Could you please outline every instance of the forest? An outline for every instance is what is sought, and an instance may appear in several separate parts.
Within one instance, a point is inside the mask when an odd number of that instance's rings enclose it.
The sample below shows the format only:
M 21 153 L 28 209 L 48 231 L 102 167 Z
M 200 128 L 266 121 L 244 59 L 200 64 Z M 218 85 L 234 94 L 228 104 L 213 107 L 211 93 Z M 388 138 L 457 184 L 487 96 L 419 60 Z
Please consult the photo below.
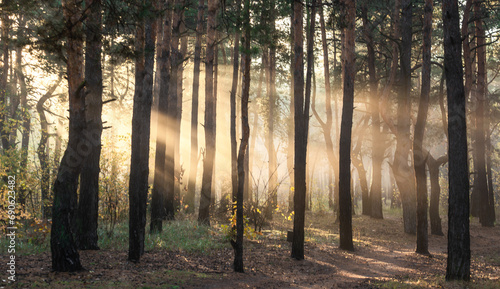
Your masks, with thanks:
M 500 288 L 500 0 L 39 0 L 0 0 L 0 224 L 1 288 L 445 288 Z

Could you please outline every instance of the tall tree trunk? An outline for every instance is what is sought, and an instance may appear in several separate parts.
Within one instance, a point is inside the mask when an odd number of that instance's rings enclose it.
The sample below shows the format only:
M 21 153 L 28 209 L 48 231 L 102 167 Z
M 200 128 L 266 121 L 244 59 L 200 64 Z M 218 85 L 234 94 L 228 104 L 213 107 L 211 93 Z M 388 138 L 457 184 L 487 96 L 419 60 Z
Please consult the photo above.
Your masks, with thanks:
M 73 238 L 72 223 L 77 201 L 78 178 L 81 171 L 84 160 L 88 153 L 86 149 L 90 144 L 84 133 L 86 127 L 85 110 L 85 96 L 83 90 L 84 84 L 83 69 L 83 41 L 79 38 L 82 27 L 80 20 L 81 16 L 81 11 L 76 0 L 66 0 L 62 2 L 65 22 L 68 34 L 66 46 L 67 54 L 67 73 L 69 97 L 69 111 L 70 117 L 68 145 L 60 164 L 58 174 L 53 186 L 54 198 L 52 217 L 51 240 L 52 270 L 60 272 L 77 271 L 83 269 L 80 260 L 76 245 Z
M 244 5 L 243 17 L 244 19 L 244 31 L 243 46 L 244 50 L 243 54 L 244 62 L 244 69 L 242 85 L 241 119 L 242 131 L 242 139 L 240 144 L 237 162 L 238 162 L 238 189 L 236 201 L 236 240 L 231 242 L 235 251 L 234 268 L 236 272 L 244 273 L 243 260 L 243 235 L 244 231 L 243 208 L 243 198 L 245 179 L 244 161 L 247 150 L 250 130 L 248 120 L 248 106 L 250 87 L 250 69 L 251 65 L 250 34 L 251 30 L 250 17 L 250 0 L 245 0 Z
M 102 78 L 101 55 L 102 51 L 101 16 L 101 0 L 86 0 L 86 5 L 90 12 L 87 17 L 86 22 L 86 44 L 85 59 L 86 107 L 85 114 L 86 112 L 87 128 L 86 133 L 90 140 L 91 145 L 89 154 L 84 162 L 80 178 L 80 190 L 76 222 L 76 243 L 79 249 L 84 250 L 98 250 L 98 233 L 97 235 L 98 221 L 99 183 L 102 125 L 101 113 L 102 115 L 102 93 L 103 89 Z
M 404 229 L 405 233 L 412 234 L 416 234 L 416 187 L 413 167 L 409 165 L 409 157 L 412 144 L 410 138 L 410 124 L 411 104 L 410 100 L 411 94 L 411 51 L 412 29 L 412 0 L 402 0 L 401 25 L 401 33 L 402 37 L 401 46 L 401 91 L 398 98 L 398 105 L 397 140 L 395 155 L 392 167 L 397 184 L 402 198 Z
M 172 35 L 170 45 L 171 45 L 170 62 L 170 79 L 168 103 L 167 122 L 167 136 L 168 134 L 166 149 L 166 158 L 165 171 L 167 180 L 166 185 L 165 216 L 166 220 L 173 220 L 175 216 L 176 204 L 175 200 L 178 190 L 178 181 L 180 177 L 177 170 L 179 160 L 177 150 L 179 145 L 180 131 L 180 127 L 179 114 L 181 114 L 180 107 L 178 80 L 179 72 L 178 65 L 182 65 L 179 47 L 180 41 L 180 27 L 182 16 L 181 0 L 175 0 L 172 16 Z
M 466 101 L 463 82 L 463 72 L 461 52 L 461 37 L 459 27 L 458 0 L 443 0 L 442 13 L 444 37 L 444 63 L 446 78 L 448 109 L 448 130 L 449 140 L 448 145 L 449 167 L 449 198 L 448 221 L 448 253 L 446 275 L 446 280 L 470 280 L 470 253 L 469 210 L 469 178 L 467 144 L 466 112 L 465 105 Z
M 162 231 L 162 220 L 165 215 L 165 203 L 167 192 L 166 157 L 166 152 L 167 144 L 170 143 L 171 138 L 166 138 L 170 131 L 168 130 L 169 120 L 168 121 L 169 105 L 170 77 L 170 55 L 171 25 L 171 11 L 166 10 L 165 14 L 160 22 L 163 32 L 163 39 L 159 38 L 156 42 L 161 42 L 160 46 L 161 50 L 158 54 L 159 58 L 157 62 L 157 66 L 160 71 L 157 117 L 156 149 L 155 154 L 155 168 L 153 180 L 150 228 L 150 233 L 157 233 Z
M 216 112 L 214 93 L 213 87 L 214 83 L 213 78 L 214 61 L 215 35 L 215 20 L 219 2 L 216 0 L 208 0 L 207 38 L 206 61 L 205 95 L 205 143 L 205 157 L 203 167 L 203 173 L 198 222 L 210 225 L 210 209 L 212 186 L 212 177 L 214 164 L 215 150 L 215 142 L 216 138 L 214 125 Z
M 293 198 L 294 212 L 293 235 L 291 257 L 300 260 L 304 259 L 304 234 L 305 212 L 306 182 L 306 167 L 307 145 L 308 130 L 309 110 L 309 100 L 304 95 L 303 46 L 303 3 L 297 0 L 294 0 L 293 6 L 294 46 L 294 71 L 293 75 L 294 89 L 294 128 L 295 132 L 294 153 L 294 200 Z M 310 32 L 308 30 L 308 37 Z
M 340 212 L 339 225 L 340 238 L 339 247 L 340 249 L 352 251 L 354 248 L 352 238 L 352 214 L 351 191 L 351 160 L 350 156 L 351 148 L 352 124 L 354 105 L 354 86 L 355 68 L 354 55 L 355 45 L 354 41 L 355 35 L 355 0 L 342 0 L 341 19 L 344 19 L 345 23 L 342 33 L 342 65 L 343 87 L 343 105 L 340 138 L 339 154 L 340 158 L 339 163 L 339 188 L 340 186 L 339 197 Z
M 204 6 L 205 0 L 199 0 L 198 7 L 196 34 L 194 58 L 193 86 L 192 93 L 191 127 L 191 146 L 189 178 L 188 189 L 186 203 L 187 203 L 189 212 L 194 212 L 195 204 L 195 195 L 196 181 L 198 162 L 198 116 L 199 94 L 199 81 L 201 58 L 201 45 L 203 30 Z
M 148 188 L 149 164 L 150 126 L 152 99 L 153 74 L 155 43 L 154 19 L 151 17 L 152 11 L 147 11 L 147 17 L 138 23 L 136 33 L 136 50 L 139 54 L 136 60 L 135 67 L 135 89 L 132 122 L 132 131 L 131 160 L 129 184 L 129 245 L 128 260 L 134 262 L 139 262 L 140 258 L 144 253 L 144 248 L 146 217 L 146 211 Z M 151 7 L 151 0 L 145 0 L 145 7 Z
M 294 208 L 293 199 L 294 201 L 294 133 L 295 129 L 294 125 L 295 113 L 295 104 L 294 106 L 295 98 L 294 93 L 295 89 L 294 85 L 295 81 L 295 62 L 294 64 L 295 58 L 295 26 L 294 17 L 295 1 L 291 1 L 291 10 L 292 10 L 290 19 L 291 23 L 290 28 L 290 44 L 291 48 L 290 55 L 291 53 L 290 66 L 290 75 L 292 76 L 290 80 L 290 99 L 289 112 L 290 116 L 287 127 L 288 136 L 287 145 L 287 170 L 289 175 L 290 185 L 288 192 L 288 211 L 292 212 Z M 303 66 L 302 62 L 300 65 Z
M 233 68 L 232 83 L 230 95 L 230 132 L 231 154 L 231 170 L 232 192 L 232 197 L 233 203 L 236 202 L 238 187 L 238 182 L 237 175 L 238 177 L 237 164 L 237 148 L 236 125 L 236 96 L 238 85 L 239 59 L 240 31 L 239 24 L 238 20 L 235 29 L 234 39 L 233 56 L 232 60 L 233 62 Z M 241 0 L 236 0 L 236 18 L 239 19 L 240 17 L 241 5 Z
M 491 216 L 491 211 L 490 206 L 494 207 L 494 203 L 489 203 L 489 198 L 485 159 L 486 147 L 486 142 L 485 117 L 487 114 L 487 107 L 485 107 L 487 88 L 486 54 L 485 31 L 483 23 L 483 14 L 481 5 L 482 1 L 475 0 L 474 5 L 476 33 L 476 38 L 477 44 L 476 48 L 477 62 L 477 84 L 476 99 L 475 120 L 476 126 L 474 132 L 475 136 L 474 157 L 475 180 L 473 189 L 480 197 L 480 212 L 479 216 L 482 226 L 487 227 L 493 227 L 495 220 Z
M 431 40 L 432 22 L 433 0 L 426 0 L 424 6 L 424 13 L 422 53 L 422 78 L 421 93 L 416 124 L 414 130 L 413 153 L 414 167 L 416 180 L 417 206 L 417 240 L 416 253 L 429 255 L 428 246 L 428 207 L 427 192 L 426 161 L 427 155 L 424 151 L 423 142 L 427 117 L 431 84 Z

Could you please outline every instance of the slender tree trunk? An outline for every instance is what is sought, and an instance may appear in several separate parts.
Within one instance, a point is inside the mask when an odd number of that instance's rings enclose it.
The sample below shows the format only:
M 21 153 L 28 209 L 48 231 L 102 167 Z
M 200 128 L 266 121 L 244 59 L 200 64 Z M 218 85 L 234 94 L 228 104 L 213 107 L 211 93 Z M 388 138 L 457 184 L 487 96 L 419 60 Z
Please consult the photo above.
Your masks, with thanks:
M 295 1 L 291 1 L 291 10 L 292 10 L 290 19 L 291 23 L 290 28 L 291 28 L 290 37 L 291 54 L 290 65 L 290 75 L 292 76 L 290 80 L 290 100 L 289 111 L 290 117 L 288 123 L 287 130 L 288 134 L 287 149 L 287 170 L 289 175 L 290 185 L 288 192 L 289 193 L 288 198 L 289 203 L 288 207 L 288 211 L 292 212 L 294 208 L 293 199 L 294 201 L 294 133 L 295 129 L 294 125 L 295 113 L 295 104 L 294 106 L 295 98 L 294 93 L 295 89 L 294 85 L 295 81 L 295 35 L 295 26 L 294 17 Z M 300 65 L 303 66 L 302 62 Z
M 238 182 L 237 159 L 237 148 L 236 125 L 236 95 L 238 87 L 239 59 L 240 31 L 239 24 L 238 20 L 235 28 L 234 40 L 233 55 L 232 62 L 233 60 L 233 66 L 232 83 L 230 95 L 230 132 L 231 154 L 231 170 L 232 192 L 232 199 L 233 203 L 236 202 L 238 186 Z M 236 14 L 237 20 L 240 16 L 241 4 L 241 0 L 236 0 Z
M 294 213 L 293 235 L 291 257 L 300 260 L 304 259 L 304 234 L 305 212 L 306 182 L 306 166 L 309 108 L 309 101 L 304 95 L 303 48 L 303 3 L 297 0 L 294 0 L 293 7 L 294 45 L 294 72 L 293 76 L 294 84 L 294 127 L 295 131 L 294 154 L 294 197 L 293 201 L 294 209 Z
M 191 123 L 191 143 L 190 166 L 190 171 L 186 204 L 187 203 L 190 212 L 194 212 L 195 202 L 195 195 L 196 181 L 198 162 L 198 116 L 199 94 L 199 81 L 201 58 L 201 45 L 203 30 L 204 6 L 206 1 L 202 0 L 199 0 L 198 7 L 196 34 L 194 58 L 194 68 L 193 79 L 192 100 Z
M 240 144 L 237 162 L 238 162 L 238 188 L 236 204 L 236 241 L 232 243 L 235 252 L 234 267 L 235 272 L 244 272 L 243 261 L 243 235 L 244 231 L 243 208 L 243 195 L 245 179 L 244 163 L 245 155 L 247 153 L 247 149 L 249 137 L 248 108 L 248 104 L 250 88 L 250 69 L 251 65 L 250 48 L 250 33 L 251 29 L 250 25 L 250 0 L 245 0 L 244 5 L 243 17 L 244 19 L 244 33 L 243 44 L 244 50 L 243 54 L 244 60 L 244 69 L 242 85 L 241 119 L 242 131 L 242 139 Z
M 155 168 L 153 182 L 151 209 L 150 233 L 157 233 L 162 231 L 162 220 L 165 215 L 165 203 L 167 192 L 166 157 L 166 151 L 167 145 L 172 138 L 167 139 L 169 120 L 168 121 L 169 105 L 170 77 L 170 62 L 171 18 L 171 13 L 167 9 L 160 23 L 163 31 L 163 39 L 156 40 L 161 43 L 161 52 L 157 54 L 159 57 L 157 66 L 160 71 L 158 102 L 156 143 L 155 160 Z
M 139 262 L 140 258 L 144 253 L 147 196 L 148 192 L 149 160 L 150 130 L 150 124 L 152 100 L 153 74 L 155 42 L 154 20 L 151 16 L 152 12 L 151 10 L 145 20 L 141 20 L 137 25 L 136 38 L 136 49 L 140 55 L 136 58 L 135 71 L 135 86 L 134 101 L 132 123 L 132 131 L 131 162 L 129 184 L 129 245 L 128 260 L 134 262 Z M 151 7 L 151 0 L 146 0 L 146 7 Z
M 73 238 L 72 223 L 77 201 L 78 178 L 81 171 L 84 160 L 89 151 L 84 149 L 90 145 L 84 134 L 86 125 L 85 112 L 85 98 L 83 90 L 84 83 L 83 70 L 83 42 L 79 37 L 82 27 L 80 20 L 81 16 L 81 11 L 76 0 L 65 0 L 62 4 L 68 35 L 66 46 L 67 54 L 67 73 L 69 97 L 69 109 L 70 117 L 68 145 L 60 164 L 58 174 L 53 186 L 54 198 L 52 217 L 51 240 L 52 270 L 60 272 L 71 272 L 83 269 L 80 260 L 76 245 Z
M 466 101 L 463 82 L 463 72 L 461 52 L 461 37 L 459 27 L 458 0 L 443 0 L 442 15 L 444 30 L 444 64 L 446 76 L 448 107 L 448 129 L 449 141 L 448 145 L 449 167 L 449 199 L 448 222 L 448 252 L 446 276 L 446 280 L 470 280 L 470 253 L 469 210 L 469 178 L 467 144 L 466 112 L 465 105 Z
M 216 112 L 214 93 L 213 87 L 214 83 L 213 80 L 215 37 L 215 20 L 218 7 L 218 0 L 208 0 L 207 38 L 206 61 L 205 95 L 205 139 L 206 143 L 205 148 L 205 157 L 203 167 L 203 173 L 198 222 L 210 225 L 210 209 L 212 186 L 212 178 L 215 153 L 215 129 L 214 125 Z
M 414 130 L 413 153 L 413 157 L 416 180 L 417 206 L 417 240 L 416 253 L 429 255 L 428 244 L 428 205 L 427 194 L 426 159 L 429 155 L 424 152 L 423 142 L 427 117 L 431 84 L 431 41 L 433 0 L 426 0 L 424 6 L 424 14 L 422 54 L 422 78 L 421 93 L 416 124 Z
M 342 61 L 343 89 L 343 104 L 339 152 L 340 159 L 339 164 L 340 169 L 339 174 L 339 188 L 340 186 L 339 199 L 340 210 L 339 227 L 340 237 L 339 248 L 345 250 L 354 251 L 352 239 L 352 215 L 351 192 L 351 172 L 350 168 L 351 164 L 350 154 L 351 148 L 352 122 L 354 105 L 354 86 L 355 68 L 354 55 L 355 45 L 354 41 L 355 35 L 355 0 L 342 0 L 341 18 L 345 21 L 345 26 L 342 30 Z
M 403 213 L 404 229 L 405 233 L 412 234 L 416 234 L 416 193 L 414 172 L 413 167 L 409 165 L 409 156 L 412 144 L 410 138 L 410 122 L 411 104 L 410 100 L 411 84 L 411 57 L 412 21 L 412 0 L 402 0 L 401 27 L 401 33 L 402 37 L 401 46 L 401 90 L 398 100 L 398 112 L 397 141 L 394 161 L 392 167 L 394 174 L 401 196 L 403 207 Z
M 485 107 L 487 87 L 486 55 L 485 30 L 483 23 L 483 14 L 481 5 L 482 1 L 475 0 L 474 5 L 476 32 L 476 37 L 477 45 L 476 49 L 477 59 L 477 82 L 476 101 L 475 118 L 476 126 L 474 132 L 475 136 L 474 161 L 475 179 L 473 191 L 476 191 L 480 196 L 480 211 L 479 218 L 483 227 L 493 227 L 495 220 L 491 216 L 491 211 L 490 206 L 494 207 L 494 203 L 489 203 L 489 198 L 485 156 L 486 154 L 486 142 L 485 117 L 489 108 Z
M 90 152 L 85 161 L 82 170 L 80 178 L 80 190 L 76 222 L 76 242 L 79 249 L 84 250 L 98 250 L 98 233 L 97 235 L 98 221 L 99 182 L 102 126 L 102 93 L 103 89 L 102 80 L 101 53 L 102 55 L 101 12 L 101 0 L 86 0 L 86 5 L 90 12 L 87 17 L 86 22 L 86 45 L 85 58 L 86 106 L 87 134 L 90 138 Z

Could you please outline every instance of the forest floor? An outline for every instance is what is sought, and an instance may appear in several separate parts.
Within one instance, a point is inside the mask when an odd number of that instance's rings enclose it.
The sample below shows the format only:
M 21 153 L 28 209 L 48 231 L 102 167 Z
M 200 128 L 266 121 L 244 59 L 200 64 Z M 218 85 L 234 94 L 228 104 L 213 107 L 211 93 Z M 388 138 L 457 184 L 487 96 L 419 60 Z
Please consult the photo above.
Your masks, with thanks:
M 416 237 L 402 232 L 402 218 L 386 213 L 384 221 L 358 215 L 353 217 L 355 252 L 348 252 L 338 249 L 338 224 L 333 224 L 333 213 L 307 213 L 306 220 L 305 260 L 297 261 L 290 257 L 291 244 L 286 241 L 286 231 L 292 227 L 292 223 L 284 218 L 272 222 L 264 228 L 263 235 L 254 240 L 244 240 L 244 257 L 245 273 L 234 273 L 232 269 L 233 252 L 218 230 L 206 231 L 215 236 L 214 241 L 224 243 L 205 252 L 158 249 L 147 250 L 138 265 L 126 261 L 127 250 L 108 248 L 96 251 L 80 251 L 80 257 L 86 271 L 71 273 L 57 273 L 51 271 L 50 251 L 17 257 L 16 270 L 17 281 L 10 285 L 15 288 L 500 288 L 500 225 L 493 228 L 482 228 L 475 218 L 471 222 L 472 279 L 470 283 L 445 282 L 446 258 L 446 236 L 429 236 L 429 247 L 432 257 L 414 254 Z M 6 255 L 2 253 L 2 269 L 5 263 Z M 446 233 L 446 222 L 443 220 L 443 228 Z

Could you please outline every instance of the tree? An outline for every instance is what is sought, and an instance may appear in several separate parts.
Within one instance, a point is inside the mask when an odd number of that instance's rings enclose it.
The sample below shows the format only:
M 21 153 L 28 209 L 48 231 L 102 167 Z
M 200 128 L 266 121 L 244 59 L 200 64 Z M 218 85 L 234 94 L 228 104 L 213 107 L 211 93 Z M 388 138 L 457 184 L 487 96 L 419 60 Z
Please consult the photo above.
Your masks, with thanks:
M 427 191 L 426 162 L 427 155 L 424 154 L 423 143 L 429 103 L 429 98 L 431 85 L 431 40 L 432 22 L 433 0 L 426 0 L 424 6 L 423 42 L 422 43 L 422 78 L 421 93 L 416 124 L 414 130 L 413 153 L 414 167 L 416 179 L 417 205 L 417 244 L 416 253 L 429 255 L 428 246 L 428 221 L 427 217 L 428 211 Z
M 204 8 L 205 0 L 199 0 L 198 7 L 196 34 L 194 57 L 193 87 L 192 92 L 191 128 L 191 143 L 190 166 L 188 185 L 188 190 L 186 200 L 189 211 L 194 212 L 195 196 L 196 181 L 198 162 L 198 110 L 199 88 L 199 81 L 201 58 L 201 42 L 203 26 Z
M 161 50 L 157 64 L 159 68 L 160 72 L 158 103 L 157 133 L 155 159 L 155 167 L 153 183 L 150 228 L 150 233 L 157 233 L 162 231 L 162 219 L 164 218 L 165 202 L 167 191 L 166 158 L 166 148 L 170 141 L 167 137 L 169 120 L 168 121 L 169 105 L 170 75 L 169 63 L 170 55 L 171 27 L 171 19 L 172 15 L 170 10 L 166 10 L 165 14 L 162 18 L 163 35 L 163 39 L 157 39 L 161 44 L 160 46 Z
M 60 164 L 58 173 L 53 186 L 54 198 L 52 216 L 51 239 L 52 270 L 60 272 L 70 272 L 83 270 L 73 236 L 72 223 L 77 200 L 78 178 L 82 168 L 84 160 L 90 149 L 90 142 L 84 133 L 86 126 L 84 86 L 83 67 L 83 42 L 80 37 L 82 26 L 81 20 L 82 13 L 77 0 L 64 0 L 62 4 L 67 34 L 66 50 L 67 54 L 67 73 L 69 97 L 69 133 L 68 144 Z
M 243 53 L 244 65 L 242 88 L 241 116 L 242 134 L 242 139 L 240 144 L 237 162 L 238 162 L 238 189 L 236 201 L 236 241 L 231 242 L 235 251 L 234 268 L 236 272 L 244 273 L 243 260 L 243 237 L 244 231 L 243 208 L 243 199 L 245 180 L 245 174 L 244 161 L 247 150 L 250 131 L 248 119 L 248 104 L 250 89 L 250 69 L 251 65 L 250 34 L 251 29 L 250 18 L 250 0 L 245 0 L 244 5 L 243 17 L 244 21 Z
M 7 84 L 9 68 L 9 38 L 10 22 L 8 13 L 3 13 L 1 18 L 2 26 L 1 40 L 2 44 L 3 60 L 3 66 L 1 70 L 0 83 L 0 105 L 4 106 L 0 108 L 0 135 L 2 146 L 4 152 L 10 149 L 9 132 L 8 123 L 9 112 L 7 104 Z M 10 4 L 10 0 L 2 1 L 2 10 L 7 11 Z
M 483 23 L 482 1 L 476 0 L 474 2 L 475 21 L 476 31 L 475 35 L 477 43 L 476 51 L 477 59 L 477 82 L 476 80 L 477 89 L 475 94 L 476 98 L 476 107 L 474 115 L 475 120 L 474 139 L 475 137 L 474 148 L 474 162 L 475 178 L 473 190 L 479 195 L 480 205 L 479 216 L 482 226 L 487 227 L 493 227 L 495 220 L 491 213 L 491 206 L 494 212 L 494 203 L 490 201 L 488 187 L 485 158 L 486 148 L 486 139 L 485 120 L 488 108 L 485 108 L 487 87 L 486 52 L 486 43 L 485 29 Z
M 213 78 L 214 66 L 214 61 L 215 35 L 216 29 L 215 25 L 216 15 L 219 3 L 217 0 L 208 0 L 207 36 L 206 61 L 205 95 L 205 140 L 206 144 L 205 149 L 205 156 L 203 166 L 203 173 L 198 222 L 210 225 L 210 210 L 212 186 L 212 177 L 214 164 L 215 150 L 215 124 L 214 126 L 216 112 L 214 92 L 213 88 L 214 82 Z
M 469 176 L 467 154 L 467 130 L 466 125 L 465 94 L 463 80 L 463 72 L 461 52 L 461 38 L 459 26 L 458 0 L 443 0 L 442 11 L 444 34 L 444 65 L 445 69 L 448 105 L 448 136 L 449 176 L 448 243 L 448 251 L 446 275 L 446 280 L 470 280 L 470 243 L 469 220 Z
M 136 49 L 137 57 L 135 63 L 135 85 L 134 100 L 132 122 L 132 135 L 131 160 L 129 184 L 129 245 L 128 260 L 134 262 L 139 262 L 140 258 L 144 253 L 144 248 L 146 217 L 146 211 L 148 188 L 149 162 L 150 124 L 151 113 L 155 41 L 156 34 L 154 24 L 153 9 L 151 0 L 145 0 L 141 15 L 145 18 L 138 20 L 136 31 Z
M 99 237 L 97 233 L 98 223 L 99 183 L 101 144 L 101 137 L 103 128 L 101 116 L 102 112 L 102 93 L 103 89 L 102 78 L 101 56 L 102 52 L 101 4 L 101 0 L 86 0 L 86 5 L 90 12 L 87 17 L 86 22 L 86 32 L 85 69 L 86 96 L 85 98 L 86 106 L 87 134 L 91 139 L 91 150 L 84 162 L 80 178 L 80 190 L 76 222 L 76 242 L 79 249 L 84 250 L 95 250 L 99 249 L 97 242 Z
M 238 84 L 239 60 L 240 31 L 239 24 L 240 13 L 241 7 L 241 0 L 237 0 L 235 4 L 236 6 L 236 24 L 234 36 L 233 59 L 232 57 L 233 65 L 232 84 L 231 88 L 230 97 L 230 131 L 231 153 L 231 170 L 232 192 L 232 198 L 233 202 L 236 202 L 238 189 L 238 179 L 237 156 L 237 147 L 236 124 L 236 96 Z
M 304 259 L 304 233 L 305 211 L 306 177 L 306 163 L 309 110 L 309 100 L 304 97 L 304 82 L 303 59 L 303 5 L 299 0 L 294 0 L 293 5 L 293 23 L 294 41 L 293 45 L 294 49 L 294 62 L 293 80 L 294 90 L 293 94 L 294 98 L 294 126 L 295 130 L 294 153 L 294 183 L 295 187 L 293 203 L 294 207 L 294 212 L 293 235 L 291 257 L 300 260 Z
M 339 201 L 340 213 L 339 224 L 340 240 L 339 245 L 340 249 L 352 251 L 354 250 L 352 239 L 352 214 L 351 191 L 351 161 L 350 157 L 351 147 L 352 123 L 354 104 L 354 88 L 355 66 L 354 58 L 355 42 L 355 0 L 341 0 L 341 18 L 344 21 L 342 29 L 342 65 L 343 87 L 343 103 L 339 150 Z
M 402 7 L 401 18 L 401 48 L 400 52 L 401 66 L 401 89 L 398 96 L 397 123 L 397 140 L 396 149 L 392 166 L 395 178 L 402 197 L 404 229 L 405 233 L 412 234 L 416 234 L 416 194 L 414 173 L 413 169 L 408 162 L 411 146 L 410 135 L 410 109 L 411 105 L 410 101 L 411 89 L 411 52 L 412 30 L 412 0 L 401 0 Z

